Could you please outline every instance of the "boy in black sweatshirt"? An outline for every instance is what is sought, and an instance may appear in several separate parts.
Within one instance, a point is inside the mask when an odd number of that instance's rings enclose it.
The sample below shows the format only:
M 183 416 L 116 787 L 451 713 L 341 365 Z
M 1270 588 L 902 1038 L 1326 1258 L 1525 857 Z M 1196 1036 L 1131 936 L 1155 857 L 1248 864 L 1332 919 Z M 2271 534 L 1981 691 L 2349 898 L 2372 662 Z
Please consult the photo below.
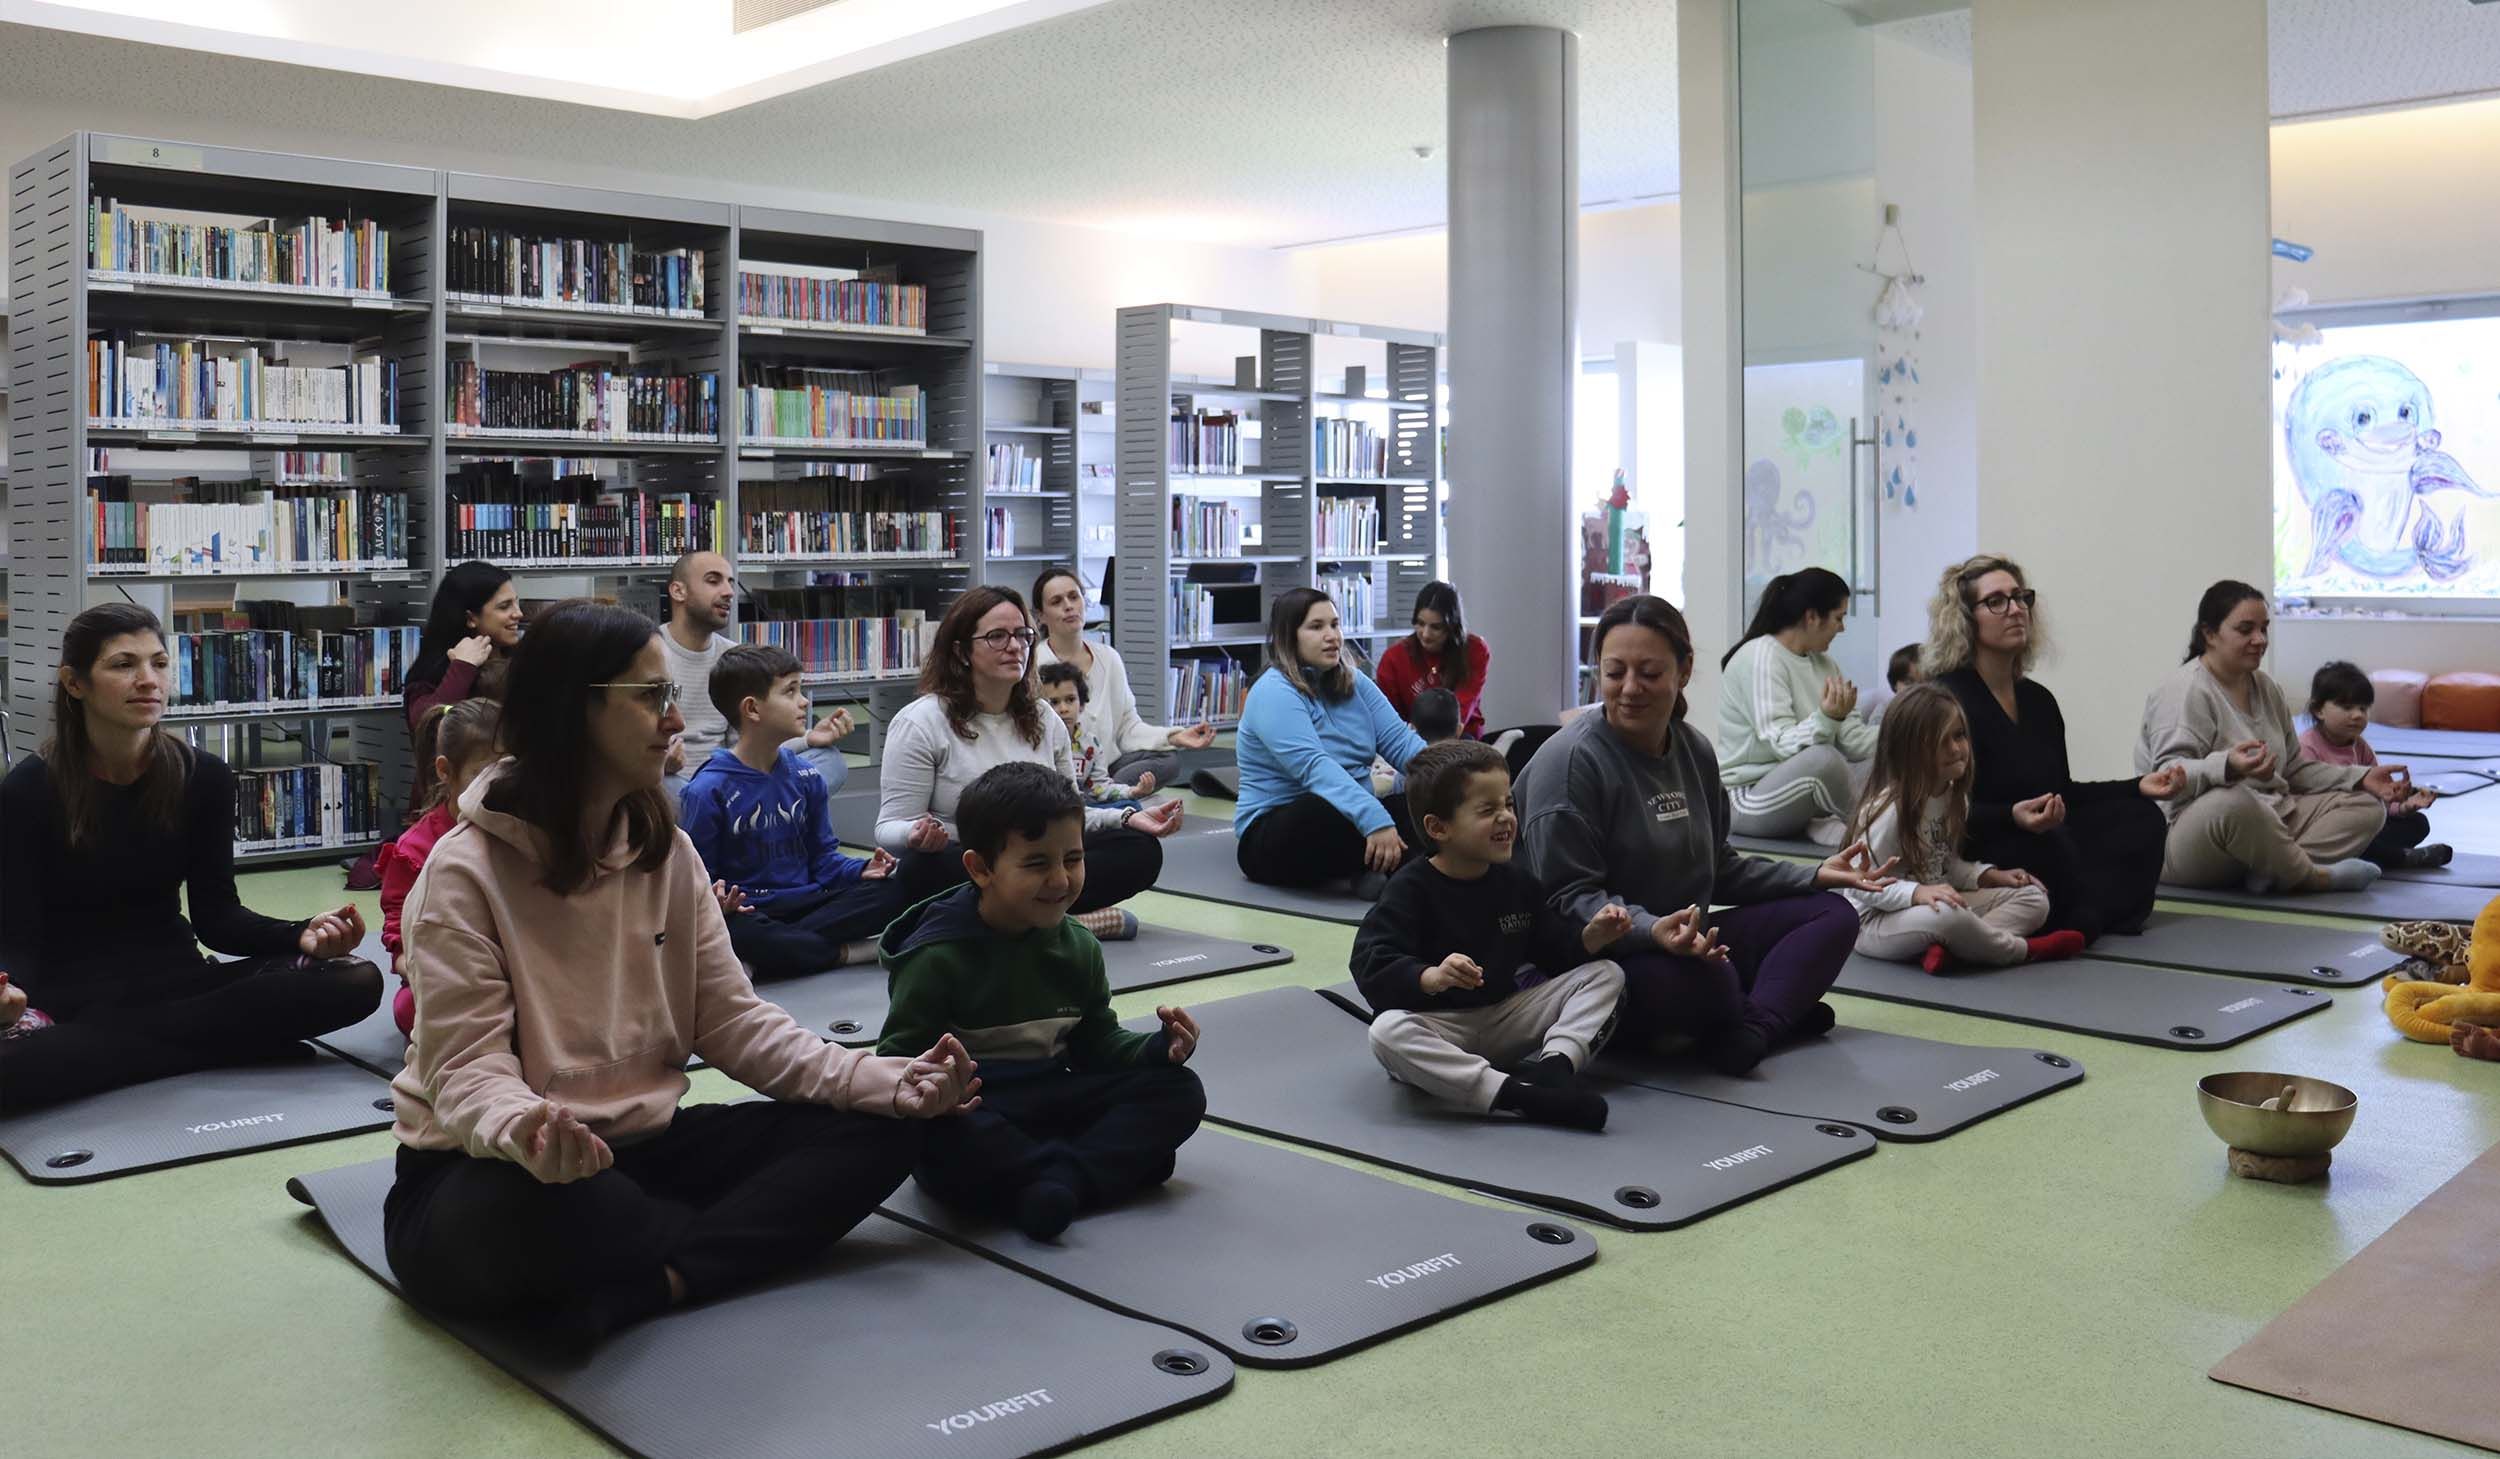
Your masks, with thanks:
M 955 817 L 970 883 L 924 901 L 895 918 L 879 941 L 891 991 L 879 1051 L 933 1030 L 954 1034 L 980 1061 L 985 1085 L 979 1109 L 932 1124 L 916 1179 L 935 1199 L 1008 1218 L 1037 1241 L 1059 1236 L 1077 1212 L 1112 1204 L 1171 1178 L 1177 1148 L 1195 1132 L 1205 1108 L 1204 1088 L 1185 1064 L 1198 1042 L 1199 1026 L 1182 1007 L 1158 1007 L 1161 1028 L 1150 1034 L 1124 1030 L 1113 1013 L 1101 946 L 1094 936 L 1065 915 L 1084 884 L 1084 806 L 1067 775 L 1042 764 L 1019 762 L 992 767 L 963 791 Z
M 1518 829 L 1504 756 L 1482 741 L 1455 740 L 1427 746 L 1407 766 L 1408 805 L 1435 854 L 1413 860 L 1393 878 L 1358 932 L 1352 961 L 1357 984 L 1378 1015 L 1371 1024 L 1371 1050 L 1395 1079 L 1480 1112 L 1509 1109 L 1530 1120 L 1592 1130 L 1603 1129 L 1608 1109 L 1602 1097 L 1580 1085 L 1579 1074 L 1610 1032 L 1624 977 L 1617 963 L 1591 957 L 1629 930 L 1627 909 L 1611 904 L 1578 929 L 1555 912 L 1532 877 L 1510 865 Z

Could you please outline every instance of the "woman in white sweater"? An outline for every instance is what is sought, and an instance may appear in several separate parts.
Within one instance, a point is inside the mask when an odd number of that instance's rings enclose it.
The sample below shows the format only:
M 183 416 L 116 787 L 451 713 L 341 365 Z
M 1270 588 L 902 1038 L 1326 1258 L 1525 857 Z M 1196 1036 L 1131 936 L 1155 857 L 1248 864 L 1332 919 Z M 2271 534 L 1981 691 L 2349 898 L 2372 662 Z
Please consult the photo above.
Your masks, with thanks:
M 1157 785 L 1176 785 L 1180 760 L 1173 750 L 1206 748 L 1216 734 L 1210 723 L 1175 728 L 1151 724 L 1141 719 L 1122 659 L 1109 645 L 1091 642 L 1082 635 L 1087 600 L 1081 580 L 1067 567 L 1052 567 L 1039 574 L 1033 586 L 1032 603 L 1045 637 L 1035 646 L 1035 667 L 1061 662 L 1073 664 L 1085 675 L 1087 690 L 1082 716 L 1093 742 L 1112 758 L 1104 770 L 1109 780 L 1132 783 L 1151 772 Z
M 1040 763 L 1070 777 L 1073 761 L 1067 730 L 1033 692 L 1027 666 L 1035 637 L 1022 598 L 1011 589 L 985 586 L 963 592 L 943 617 L 921 670 L 920 697 L 895 716 L 885 731 L 881 764 L 877 844 L 901 858 L 899 871 L 917 899 L 968 879 L 954 835 L 953 814 L 962 791 L 990 767 L 1019 760 Z M 1116 905 L 1152 886 L 1161 871 L 1162 850 L 1155 840 L 1178 830 L 1182 805 L 1175 799 L 1148 809 L 1089 808 L 1086 814 L 1086 882 L 1071 911 L 1098 939 L 1134 936 L 1137 920 Z
M 1852 594 L 1846 581 L 1824 568 L 1809 568 L 1775 577 L 1767 584 L 1744 636 L 1723 659 L 1716 746 L 1722 784 L 1729 790 L 1733 833 L 1775 838 L 1805 835 L 1821 845 L 1839 846 L 1876 744 L 1877 730 L 1857 712 L 1858 692 L 1826 650 L 1844 629 Z
M 2359 890 L 2375 880 L 2380 868 L 2359 855 L 2384 826 L 2388 805 L 2410 792 L 2404 766 L 2337 766 L 2314 759 L 2302 749 L 2283 691 L 2259 668 L 2269 644 L 2270 623 L 2265 596 L 2250 584 L 2226 579 L 2205 590 L 2185 663 L 2147 699 L 2134 761 L 2139 774 L 2181 767 L 2186 785 L 2163 805 L 2170 822 L 2165 851 L 2164 880 L 2186 886 L 2217 887 L 2240 883 L 2255 893 Z

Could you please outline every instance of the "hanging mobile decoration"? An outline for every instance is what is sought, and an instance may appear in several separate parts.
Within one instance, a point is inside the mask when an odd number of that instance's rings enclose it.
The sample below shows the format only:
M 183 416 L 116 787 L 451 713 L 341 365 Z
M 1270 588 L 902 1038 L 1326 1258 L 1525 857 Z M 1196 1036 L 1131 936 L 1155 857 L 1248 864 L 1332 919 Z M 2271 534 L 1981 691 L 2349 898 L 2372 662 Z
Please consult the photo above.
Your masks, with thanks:
M 1924 309 L 1913 290 L 1926 282 L 1911 262 L 1906 240 L 1898 226 L 1899 206 L 1887 203 L 1872 262 L 1857 267 L 1884 280 L 1871 311 L 1879 329 L 1878 348 L 1876 439 L 1880 442 L 1881 495 L 1884 501 L 1897 501 L 1906 509 L 1917 508 L 1918 438 L 1915 422 L 1920 382 L 1917 359 Z M 1884 266 L 1886 242 L 1897 244 L 1901 264 L 1897 271 Z

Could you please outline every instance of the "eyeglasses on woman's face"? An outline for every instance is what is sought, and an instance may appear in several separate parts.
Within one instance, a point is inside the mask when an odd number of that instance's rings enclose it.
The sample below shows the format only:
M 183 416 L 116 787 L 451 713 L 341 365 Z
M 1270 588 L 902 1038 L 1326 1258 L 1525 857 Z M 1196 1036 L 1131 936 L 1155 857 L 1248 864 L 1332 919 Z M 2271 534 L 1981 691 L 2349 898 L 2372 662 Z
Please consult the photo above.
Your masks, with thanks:
M 994 652 L 1005 653 L 1013 647 L 1030 648 L 1037 640 L 1038 635 L 1029 628 L 1017 629 L 998 629 L 973 636 L 972 641 Z
M 631 697 L 654 715 L 664 715 L 680 704 L 681 698 L 679 687 L 673 680 L 591 683 L 588 687 L 621 692 Z
M 2035 608 L 2038 598 L 2037 591 L 2026 589 L 1993 593 L 1977 600 L 1974 606 L 1979 611 L 1995 617 L 2002 617 L 2018 607 L 2028 614 Z

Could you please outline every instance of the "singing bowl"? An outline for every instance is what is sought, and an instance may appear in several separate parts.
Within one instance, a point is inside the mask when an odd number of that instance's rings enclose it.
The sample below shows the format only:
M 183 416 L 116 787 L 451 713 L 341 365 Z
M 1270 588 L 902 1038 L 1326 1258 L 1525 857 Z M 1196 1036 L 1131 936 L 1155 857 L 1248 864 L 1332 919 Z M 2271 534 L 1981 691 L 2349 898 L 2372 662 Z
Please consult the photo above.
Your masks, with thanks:
M 2355 1093 L 2337 1084 L 2303 1076 L 2262 1072 L 2210 1074 L 2198 1082 L 2198 1105 L 2208 1127 L 2229 1146 L 2267 1156 L 2306 1156 L 2333 1150 L 2349 1130 L 2358 1107 Z M 2261 1109 L 2260 1102 L 2280 1095 L 2288 1084 L 2295 1093 L 2289 1109 Z

